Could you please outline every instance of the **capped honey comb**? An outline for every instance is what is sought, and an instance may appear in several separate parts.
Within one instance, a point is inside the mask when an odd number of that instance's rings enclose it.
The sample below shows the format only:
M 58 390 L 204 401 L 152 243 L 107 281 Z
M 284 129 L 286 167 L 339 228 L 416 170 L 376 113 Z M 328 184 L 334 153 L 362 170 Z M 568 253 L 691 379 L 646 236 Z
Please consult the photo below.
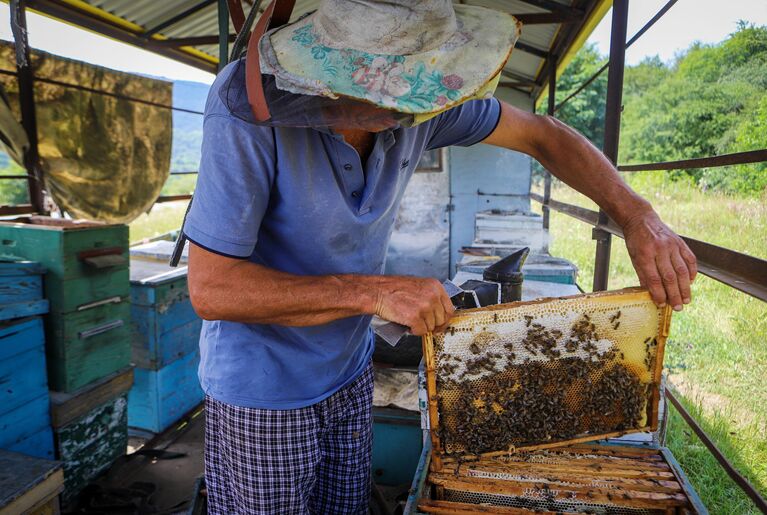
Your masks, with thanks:
M 508 304 L 464 311 L 455 316 L 444 334 L 424 336 L 424 353 L 429 394 L 431 435 L 434 452 L 447 459 L 481 455 L 498 455 L 523 449 L 531 450 L 655 429 L 657 425 L 663 352 L 671 315 L 670 308 L 657 308 L 645 290 L 635 288 L 623 290 Z M 439 466 L 440 458 L 431 462 Z

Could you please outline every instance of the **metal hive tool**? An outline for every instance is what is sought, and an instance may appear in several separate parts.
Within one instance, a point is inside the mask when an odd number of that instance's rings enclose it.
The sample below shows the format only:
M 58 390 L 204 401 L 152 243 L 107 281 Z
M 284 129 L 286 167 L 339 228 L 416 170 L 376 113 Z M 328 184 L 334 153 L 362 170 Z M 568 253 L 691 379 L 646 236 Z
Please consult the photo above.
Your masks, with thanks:
M 541 449 L 657 428 L 663 352 L 671 317 L 671 308 L 657 308 L 646 291 L 637 288 L 554 299 L 513 303 L 465 311 L 455 316 L 445 334 L 424 337 L 424 347 L 433 455 L 432 470 L 439 470 L 443 462 L 475 456 L 508 454 L 516 450 Z

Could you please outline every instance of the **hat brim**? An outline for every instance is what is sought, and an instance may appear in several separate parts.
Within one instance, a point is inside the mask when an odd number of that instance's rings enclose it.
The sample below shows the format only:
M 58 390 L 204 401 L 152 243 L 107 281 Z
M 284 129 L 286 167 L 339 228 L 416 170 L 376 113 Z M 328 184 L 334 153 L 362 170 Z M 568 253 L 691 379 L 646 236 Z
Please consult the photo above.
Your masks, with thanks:
M 509 57 L 520 32 L 520 24 L 512 15 L 476 6 L 455 5 L 458 30 L 450 39 L 437 48 L 426 52 L 406 55 L 375 54 L 352 49 L 341 49 L 327 46 L 313 30 L 313 15 L 267 33 L 259 43 L 262 72 L 274 75 L 280 88 L 296 93 L 318 95 L 334 98 L 340 96 L 350 97 L 404 113 L 425 114 L 443 111 L 472 98 L 477 98 L 479 92 L 492 94 L 486 86 L 499 74 Z

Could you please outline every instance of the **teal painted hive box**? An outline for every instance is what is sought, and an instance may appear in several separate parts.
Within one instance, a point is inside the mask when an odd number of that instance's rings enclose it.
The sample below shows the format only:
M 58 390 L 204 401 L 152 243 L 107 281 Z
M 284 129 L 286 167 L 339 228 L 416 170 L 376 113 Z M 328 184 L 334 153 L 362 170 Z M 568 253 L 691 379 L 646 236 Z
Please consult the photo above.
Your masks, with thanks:
M 41 317 L 33 317 L 0 324 L 0 448 L 43 458 L 53 459 L 53 446 L 49 408 L 49 396 L 46 372 L 43 325 Z
M 54 431 L 56 458 L 63 462 L 65 481 L 64 500 L 71 500 L 91 481 L 112 465 L 115 460 L 126 453 L 128 440 L 127 427 L 127 392 L 133 381 L 133 371 L 130 366 L 71 393 L 55 392 L 51 394 L 51 415 Z
M 37 262 L 15 260 L 13 261 L 0 261 L 0 321 L 44 314 L 48 312 L 49 302 L 44 298 L 42 277 L 46 269 Z
M 128 365 L 130 361 L 130 325 L 128 254 L 128 228 L 124 225 L 110 225 L 33 216 L 0 223 L 0 257 L 34 260 L 46 268 L 44 283 L 45 296 L 50 303 L 50 314 L 46 319 L 47 347 L 50 389 L 69 393 Z
M 386 485 L 399 485 L 410 482 L 417 467 L 423 444 L 423 435 L 420 427 L 421 419 L 420 413 L 396 408 L 389 408 L 373 407 L 373 435 L 372 468 L 373 478 L 376 483 Z
M 197 370 L 199 363 L 199 337 L 202 321 L 195 313 L 189 297 L 186 267 L 170 268 L 164 255 L 148 255 L 141 253 L 143 245 L 138 249 L 131 249 L 132 360 L 136 364 L 134 385 L 129 394 L 129 427 L 158 433 L 167 429 L 201 402 L 204 396 L 198 380 Z

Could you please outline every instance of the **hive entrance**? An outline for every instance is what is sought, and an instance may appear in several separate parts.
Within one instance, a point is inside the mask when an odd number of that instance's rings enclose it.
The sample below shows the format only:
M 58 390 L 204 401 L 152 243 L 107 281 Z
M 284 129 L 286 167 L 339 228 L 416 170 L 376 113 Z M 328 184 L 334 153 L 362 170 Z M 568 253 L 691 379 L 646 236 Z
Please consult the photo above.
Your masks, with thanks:
M 424 340 L 431 409 L 432 438 L 435 452 L 454 457 L 490 453 L 507 453 L 511 450 L 537 448 L 655 428 L 664 343 L 671 311 L 656 307 L 645 291 L 632 289 L 560 299 L 504 305 L 466 311 L 454 318 L 447 332 Z

